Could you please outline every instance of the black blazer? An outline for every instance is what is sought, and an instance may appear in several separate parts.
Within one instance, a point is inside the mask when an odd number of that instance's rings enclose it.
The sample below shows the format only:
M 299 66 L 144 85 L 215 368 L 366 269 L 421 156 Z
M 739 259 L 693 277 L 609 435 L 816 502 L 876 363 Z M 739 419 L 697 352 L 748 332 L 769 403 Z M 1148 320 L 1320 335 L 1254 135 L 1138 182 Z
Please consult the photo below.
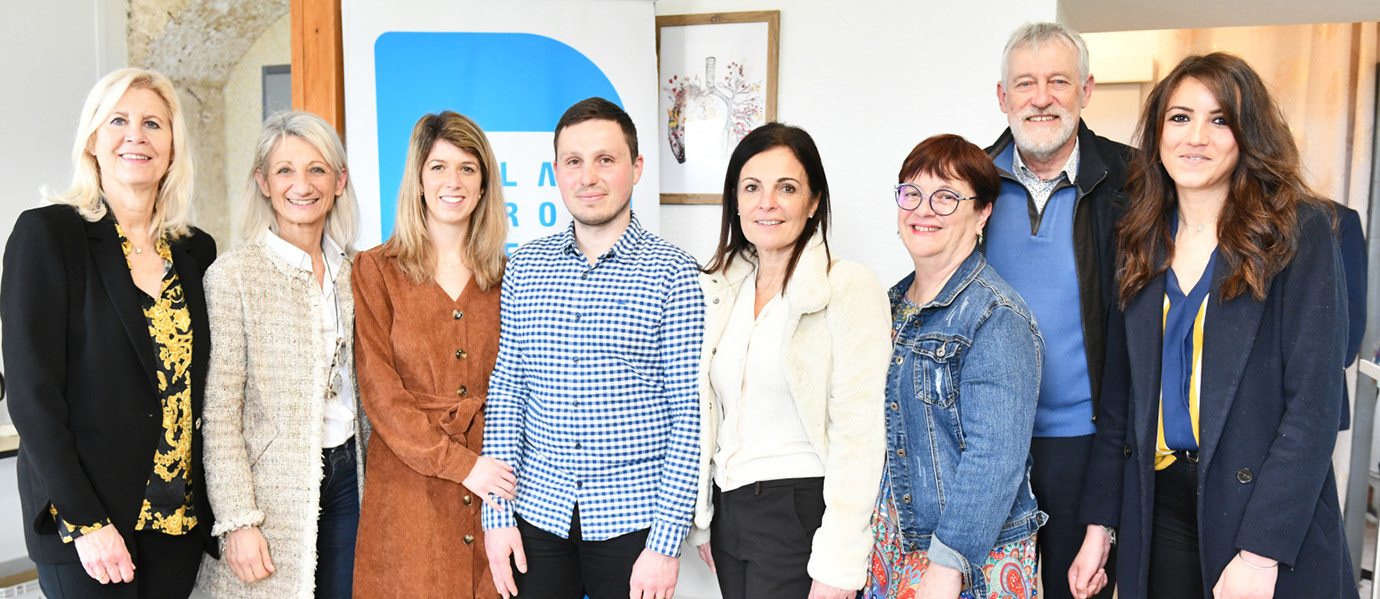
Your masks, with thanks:
M 133 532 L 143 501 L 158 439 L 162 433 L 161 400 L 157 392 L 154 349 L 141 305 L 141 292 L 133 283 L 111 215 L 98 222 L 87 222 L 71 206 L 55 205 L 24 211 L 18 219 L 6 247 L 0 284 L 0 316 L 10 412 L 21 439 L 17 459 L 18 481 L 27 549 L 34 562 L 49 564 L 79 562 L 74 545 L 61 543 L 48 507 L 54 504 L 67 522 L 86 524 L 109 519 L 137 556 Z M 173 260 L 190 313 L 193 342 L 191 381 L 194 425 L 191 463 L 197 527 L 209 550 L 214 550 L 209 533 L 214 521 L 202 478 L 202 438 L 199 431 L 210 339 L 201 275 L 215 257 L 215 241 L 195 228 L 192 234 L 171 244 Z
M 1308 205 L 1299 209 L 1299 247 L 1291 263 L 1271 281 L 1265 301 L 1256 301 L 1249 292 L 1228 302 L 1216 301 L 1227 270 L 1220 261 L 1213 278 L 1205 326 L 1201 387 L 1199 484 L 1199 540 L 1206 598 L 1239 548 L 1281 561 L 1275 597 L 1356 597 L 1331 462 L 1338 427 L 1343 379 L 1339 376 L 1347 339 L 1346 298 L 1340 258 L 1332 236 L 1331 215 Z M 1161 274 L 1111 318 L 1103 401 L 1081 509 L 1085 522 L 1119 527 L 1118 586 L 1121 599 L 1142 599 L 1146 591 L 1155 489 L 1154 457 L 1157 437 L 1165 276 Z

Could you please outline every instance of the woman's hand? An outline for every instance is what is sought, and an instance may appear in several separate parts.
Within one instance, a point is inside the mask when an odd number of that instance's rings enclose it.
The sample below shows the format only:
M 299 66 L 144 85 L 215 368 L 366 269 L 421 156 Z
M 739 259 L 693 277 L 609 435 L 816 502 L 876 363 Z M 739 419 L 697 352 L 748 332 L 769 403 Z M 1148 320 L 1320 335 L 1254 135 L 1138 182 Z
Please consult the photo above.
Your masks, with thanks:
M 103 585 L 115 582 L 131 582 L 134 574 L 134 566 L 122 536 L 113 526 L 105 526 L 95 531 L 84 534 L 73 541 L 82 565 L 88 574 Z
M 1086 599 L 1101 591 L 1108 581 L 1105 566 L 1111 546 L 1110 537 L 1105 529 L 1100 525 L 1088 525 L 1084 541 L 1068 572 L 1068 585 L 1075 599 Z
M 923 574 L 914 599 L 957 599 L 962 589 L 962 574 L 956 569 L 931 563 Z
M 808 599 L 851 599 L 856 596 L 858 590 L 847 590 L 834 587 L 813 579 Z M 706 543 L 702 548 L 708 548 L 708 543 Z
M 243 582 L 250 583 L 263 579 L 276 571 L 270 557 L 268 545 L 258 527 L 251 527 L 233 531 L 228 534 L 223 558 L 227 561 L 233 573 Z
M 697 546 L 697 551 L 700 557 L 707 565 L 711 573 L 716 573 L 716 569 L 712 553 L 710 541 Z
M 1242 549 L 1226 567 L 1213 589 L 1213 599 L 1273 599 L 1278 572 L 1278 562 Z
M 510 501 L 515 500 L 516 479 L 511 466 L 498 459 L 486 456 L 480 456 L 462 484 L 476 494 L 493 509 L 502 511 L 502 508 L 489 496 L 492 494 Z

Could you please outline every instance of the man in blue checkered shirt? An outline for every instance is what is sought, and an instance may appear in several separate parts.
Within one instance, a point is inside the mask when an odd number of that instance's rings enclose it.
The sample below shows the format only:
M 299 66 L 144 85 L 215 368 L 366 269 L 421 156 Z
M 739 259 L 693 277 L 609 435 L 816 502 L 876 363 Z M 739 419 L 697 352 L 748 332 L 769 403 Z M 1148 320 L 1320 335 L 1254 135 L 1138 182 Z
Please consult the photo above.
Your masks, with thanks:
M 522 245 L 508 261 L 502 287 L 500 348 L 487 399 L 484 453 L 516 468 L 516 501 L 490 495 L 483 510 L 486 550 L 497 589 L 505 597 L 542 598 L 669 599 L 677 582 L 679 546 L 688 529 L 695 497 L 700 431 L 696 377 L 703 327 L 703 301 L 694 258 L 643 229 L 630 210 L 631 193 L 643 166 L 632 121 L 620 107 L 596 97 L 572 105 L 555 128 L 555 175 L 564 203 L 575 219 L 567 231 Z

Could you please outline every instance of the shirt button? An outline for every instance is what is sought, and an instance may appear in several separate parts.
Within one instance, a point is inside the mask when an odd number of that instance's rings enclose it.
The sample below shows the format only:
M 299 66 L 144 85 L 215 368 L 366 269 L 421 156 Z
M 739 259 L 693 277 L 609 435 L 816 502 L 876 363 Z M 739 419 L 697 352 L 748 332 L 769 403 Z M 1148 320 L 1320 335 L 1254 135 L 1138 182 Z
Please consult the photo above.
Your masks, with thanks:
M 577 364 L 579 363 L 580 359 L 578 356 L 572 358 L 572 361 Z
M 891 402 L 889 407 L 893 410 L 899 410 L 899 403 L 897 402 Z
M 573 320 L 578 322 L 579 321 L 581 320 L 581 315 L 577 314 L 573 317 Z
M 576 444 L 575 442 L 574 448 L 578 450 L 582 449 L 582 444 L 578 442 Z
M 589 274 L 586 272 L 587 273 L 582 273 L 581 276 L 582 279 L 588 279 Z
M 467 353 L 462 349 L 456 351 L 456 355 L 455 353 L 457 359 L 463 359 L 467 357 Z
M 464 314 L 461 310 L 455 309 L 452 314 L 454 319 L 457 320 L 461 319 Z
M 577 488 L 582 488 L 583 485 L 582 481 L 576 481 L 576 483 L 575 483 Z
M 463 542 L 467 545 L 472 545 L 475 539 L 473 535 L 468 535 L 468 534 L 463 537 Z
M 465 506 L 466 505 L 471 505 L 473 500 L 472 496 L 468 494 L 467 494 L 463 496 L 462 500 Z
M 578 400 L 574 400 L 576 401 L 573 401 L 573 406 L 575 407 L 579 407 L 580 403 Z
M 467 393 L 467 387 L 462 385 L 458 388 L 457 393 L 458 396 L 465 396 Z
M 906 453 L 905 449 L 902 448 L 897 450 L 897 455 L 900 457 L 905 457 Z

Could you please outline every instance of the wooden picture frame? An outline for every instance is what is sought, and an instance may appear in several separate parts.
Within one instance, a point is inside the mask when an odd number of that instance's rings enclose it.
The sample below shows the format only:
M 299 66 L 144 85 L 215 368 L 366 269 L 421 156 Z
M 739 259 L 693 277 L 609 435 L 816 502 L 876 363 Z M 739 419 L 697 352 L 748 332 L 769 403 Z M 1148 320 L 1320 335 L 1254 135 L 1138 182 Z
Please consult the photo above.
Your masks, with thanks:
M 661 204 L 720 204 L 723 174 L 733 148 L 749 130 L 776 119 L 780 24 L 780 10 L 657 16 L 656 20 L 659 110 L 656 139 L 660 146 Z

